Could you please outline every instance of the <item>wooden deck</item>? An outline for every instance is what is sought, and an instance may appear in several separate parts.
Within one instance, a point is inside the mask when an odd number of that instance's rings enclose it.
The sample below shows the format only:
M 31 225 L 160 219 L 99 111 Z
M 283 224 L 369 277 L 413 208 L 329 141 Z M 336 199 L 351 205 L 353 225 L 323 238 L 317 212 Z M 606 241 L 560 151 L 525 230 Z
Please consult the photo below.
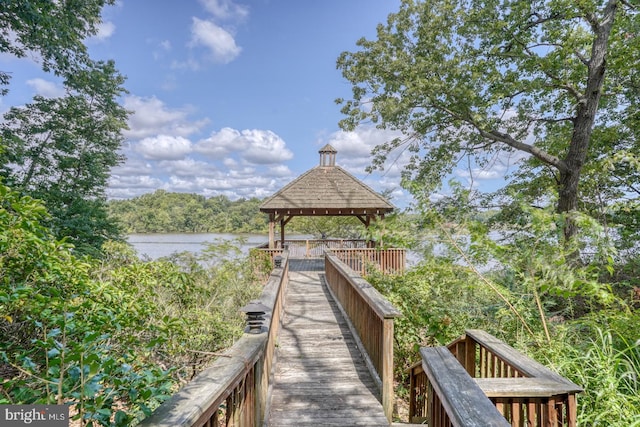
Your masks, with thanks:
M 379 393 L 351 334 L 346 322 L 324 283 L 324 261 L 320 259 L 290 260 L 290 279 L 286 299 L 285 314 L 277 351 L 276 367 L 267 423 L 269 427 L 288 426 L 389 426 L 378 398 Z

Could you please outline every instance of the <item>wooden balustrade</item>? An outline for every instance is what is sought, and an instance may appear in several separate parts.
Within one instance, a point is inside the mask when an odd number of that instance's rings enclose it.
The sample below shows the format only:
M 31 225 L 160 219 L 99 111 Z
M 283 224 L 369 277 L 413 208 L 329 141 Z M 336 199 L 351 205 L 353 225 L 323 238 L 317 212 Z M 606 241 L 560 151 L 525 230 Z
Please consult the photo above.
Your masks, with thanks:
M 358 272 L 363 276 L 370 273 L 372 267 L 378 269 L 386 274 L 403 274 L 406 262 L 406 253 L 405 249 L 392 248 L 390 249 L 364 248 L 337 248 L 331 250 L 336 256 L 353 270 Z
M 421 423 L 427 420 L 429 427 L 506 427 L 510 425 L 460 364 L 446 347 L 430 347 L 419 349 L 423 360 L 411 368 L 411 383 L 412 391 L 416 388 L 421 389 L 421 394 L 417 395 L 412 393 L 410 404 L 410 423 Z
M 402 314 L 372 286 L 344 263 L 334 254 L 327 252 L 325 256 L 325 271 L 327 284 L 333 297 L 339 304 L 345 315 L 350 321 L 353 333 L 372 371 L 372 375 L 376 380 L 381 390 L 383 410 L 390 422 L 392 418 L 394 400 L 393 381 L 393 346 L 394 318 Z
M 305 240 L 297 239 L 290 239 L 284 241 L 284 248 L 288 250 L 291 258 L 320 258 L 324 256 L 324 251 L 327 249 L 352 248 L 367 248 L 368 243 L 366 240 L 358 239 L 309 239 Z M 281 242 L 276 243 L 280 246 Z
M 288 282 L 288 259 L 286 251 L 283 255 L 282 267 L 273 270 L 264 288 L 260 299 L 261 303 L 270 308 L 260 333 L 256 334 L 245 333 L 231 348 L 226 351 L 210 366 L 159 407 L 152 415 L 140 423 L 140 427 L 216 427 L 221 426 L 250 427 L 262 425 L 266 410 L 266 401 L 271 375 L 277 340 L 283 314 L 284 295 Z
M 448 345 L 448 349 L 469 377 L 473 379 L 478 386 L 511 426 L 546 427 L 575 427 L 577 411 L 576 404 L 576 394 L 583 391 L 580 387 L 487 333 L 480 330 L 467 330 L 464 336 Z M 417 420 L 429 417 L 427 402 L 431 398 L 424 384 L 427 380 L 421 365 L 417 364 L 410 369 L 411 394 L 410 399 L 410 419 Z
M 320 258 L 324 256 L 325 251 L 329 250 L 353 270 L 364 276 L 371 273 L 374 268 L 386 274 L 401 274 L 405 271 L 406 259 L 406 250 L 398 248 L 382 249 L 370 247 L 371 242 L 359 239 L 321 239 L 317 240 L 285 240 L 284 249 L 280 247 L 281 241 L 276 242 L 277 248 L 268 248 L 268 243 L 257 247 L 257 249 L 271 254 L 272 258 L 280 254 L 286 249 L 289 253 L 289 258 Z

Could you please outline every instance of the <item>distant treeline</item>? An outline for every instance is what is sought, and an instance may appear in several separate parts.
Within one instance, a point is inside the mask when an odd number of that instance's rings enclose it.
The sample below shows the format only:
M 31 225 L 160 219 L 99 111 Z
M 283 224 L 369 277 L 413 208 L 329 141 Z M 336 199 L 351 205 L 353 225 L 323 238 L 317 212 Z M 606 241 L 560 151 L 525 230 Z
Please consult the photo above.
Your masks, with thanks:
M 128 200 L 109 201 L 108 206 L 110 216 L 120 223 L 125 233 L 268 233 L 268 215 L 259 211 L 259 207 L 263 200 L 255 198 L 232 201 L 225 196 L 206 197 L 194 194 L 168 192 L 163 189 Z M 364 231 L 362 224 L 354 217 L 295 217 L 286 227 L 288 233 L 306 234 L 321 237 L 362 238 Z
M 127 200 L 110 201 L 108 205 L 110 214 L 119 221 L 126 233 L 160 233 L 183 232 L 256 232 L 260 233 L 268 231 L 268 216 L 258 210 L 262 200 L 255 198 L 232 201 L 225 196 L 216 196 L 208 198 L 197 194 L 177 193 L 168 192 L 162 189 L 155 192 Z

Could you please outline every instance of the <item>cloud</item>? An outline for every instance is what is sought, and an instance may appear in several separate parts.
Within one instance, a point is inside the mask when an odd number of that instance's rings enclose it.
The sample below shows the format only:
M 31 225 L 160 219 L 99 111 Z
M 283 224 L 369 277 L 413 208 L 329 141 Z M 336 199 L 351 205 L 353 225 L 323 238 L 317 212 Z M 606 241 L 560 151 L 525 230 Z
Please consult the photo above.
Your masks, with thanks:
M 36 94 L 43 96 L 47 98 L 55 98 L 63 96 L 65 93 L 64 87 L 56 83 L 39 78 L 26 80 L 26 84 L 31 87 L 35 90 Z
M 143 158 L 157 160 L 177 160 L 184 159 L 184 157 L 192 151 L 192 143 L 187 139 L 180 136 L 177 137 L 165 135 L 157 135 L 159 136 L 145 138 L 138 143 L 135 147 L 135 151 L 143 155 Z
M 279 136 L 273 132 L 268 130 L 244 130 L 240 131 L 232 128 L 224 128 L 217 132 L 212 132 L 209 138 L 204 139 L 195 144 L 194 151 L 205 155 L 210 158 L 221 158 L 232 153 L 237 153 L 241 159 L 250 164 L 262 165 L 269 164 L 280 164 L 293 158 L 293 153 L 286 147 L 286 143 Z
M 161 161 L 158 165 L 159 169 L 179 177 L 191 177 L 212 176 L 216 176 L 221 173 L 213 163 L 196 160 L 192 158 L 185 158 L 178 160 L 167 160 Z
M 337 162 L 344 167 L 362 172 L 366 167 L 371 165 L 372 157 L 371 152 L 377 146 L 403 136 L 400 132 L 380 129 L 370 126 L 360 126 L 353 131 L 346 132 L 341 130 L 333 133 L 330 135 L 327 142 L 333 146 L 338 152 Z M 399 176 L 402 168 L 407 164 L 409 155 L 403 152 L 395 152 L 390 154 L 384 168 L 387 175 Z
M 249 8 L 244 5 L 237 4 L 230 0 L 200 0 L 200 2 L 208 12 L 212 14 L 214 18 L 221 20 L 244 20 L 249 14 Z
M 103 21 L 105 22 L 101 22 L 98 26 L 98 33 L 94 36 L 100 40 L 104 40 L 112 36 L 115 32 L 116 27 L 115 26 L 112 22 L 108 21 Z
M 226 64 L 234 60 L 241 53 L 241 48 L 237 46 L 234 38 L 231 33 L 214 23 L 214 22 L 193 17 L 191 31 L 192 36 L 190 44 L 191 47 L 202 46 L 206 48 L 210 54 L 209 58 L 217 63 Z
M 177 109 L 170 109 L 160 100 L 155 97 L 145 98 L 134 96 L 127 96 L 124 101 L 124 107 L 133 113 L 129 115 L 129 130 L 124 132 L 124 136 L 129 139 L 138 139 L 161 134 L 173 136 L 181 136 L 186 137 L 198 131 L 209 122 L 207 119 L 196 121 L 191 121 L 187 120 L 189 108 Z

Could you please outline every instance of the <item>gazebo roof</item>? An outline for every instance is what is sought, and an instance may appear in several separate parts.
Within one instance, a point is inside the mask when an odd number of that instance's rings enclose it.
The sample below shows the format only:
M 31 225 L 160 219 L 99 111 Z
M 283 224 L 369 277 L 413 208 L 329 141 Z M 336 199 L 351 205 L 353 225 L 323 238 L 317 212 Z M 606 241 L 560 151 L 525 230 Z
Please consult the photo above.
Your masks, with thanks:
M 335 164 L 335 157 L 337 152 L 331 145 L 327 145 L 320 150 L 321 159 L 320 165 L 306 172 L 264 201 L 260 207 L 260 212 L 290 215 L 378 215 L 388 213 L 394 210 L 394 206 L 383 197 L 343 169 Z

